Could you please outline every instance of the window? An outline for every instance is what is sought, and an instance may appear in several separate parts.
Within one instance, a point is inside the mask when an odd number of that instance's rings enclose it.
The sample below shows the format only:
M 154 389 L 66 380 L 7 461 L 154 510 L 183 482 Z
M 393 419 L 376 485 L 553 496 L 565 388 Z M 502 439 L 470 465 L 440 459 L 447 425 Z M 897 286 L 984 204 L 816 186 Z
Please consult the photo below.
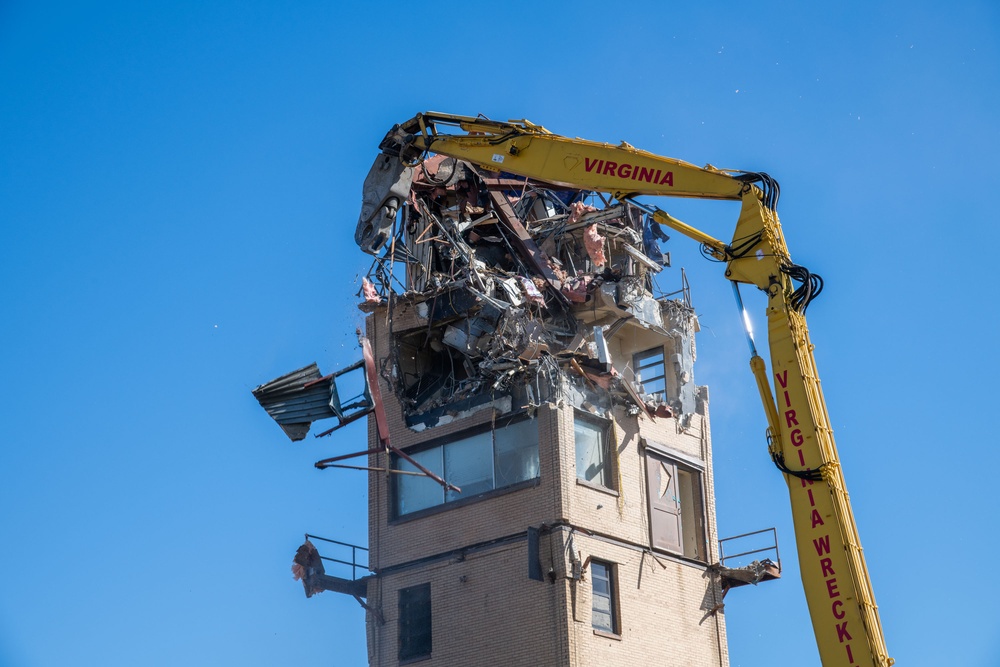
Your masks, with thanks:
M 494 430 L 477 433 L 408 454 L 423 466 L 461 489 L 461 493 L 445 489 L 435 481 L 423 475 L 395 474 L 395 514 L 399 516 L 533 479 L 539 477 L 538 438 L 537 423 L 531 420 L 522 420 Z M 394 468 L 405 473 L 420 472 L 413 464 L 403 458 L 394 458 Z
M 412 660 L 431 656 L 432 647 L 431 614 L 430 583 L 400 589 L 398 606 L 399 616 L 398 657 L 400 661 Z
M 595 630 L 619 635 L 616 598 L 617 594 L 614 576 L 614 568 L 612 564 L 600 561 L 592 560 L 590 566 L 592 585 L 592 626 Z
M 656 452 L 646 450 L 646 456 L 651 538 L 653 547 L 705 562 L 707 558 L 701 471 L 695 468 Z
M 574 423 L 574 428 L 577 477 L 584 481 L 611 488 L 612 482 L 609 446 L 609 425 L 605 422 L 587 419 L 577 414 Z
M 633 366 L 635 370 L 636 382 L 642 385 L 644 393 L 652 395 L 662 400 L 666 400 L 666 382 L 664 356 L 664 347 L 658 347 L 643 352 L 637 353 L 633 356 Z

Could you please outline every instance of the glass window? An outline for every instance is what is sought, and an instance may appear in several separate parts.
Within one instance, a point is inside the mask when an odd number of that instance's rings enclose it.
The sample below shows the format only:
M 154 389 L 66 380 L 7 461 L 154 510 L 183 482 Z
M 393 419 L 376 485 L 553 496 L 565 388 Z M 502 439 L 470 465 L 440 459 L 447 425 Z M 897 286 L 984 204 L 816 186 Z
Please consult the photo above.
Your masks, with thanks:
M 398 605 L 399 612 L 398 657 L 401 661 L 430 656 L 432 647 L 430 583 L 400 589 Z
M 422 465 L 455 486 L 461 488 L 461 492 L 447 491 L 439 484 L 425 475 L 394 474 L 395 514 L 399 516 L 533 479 L 539 476 L 538 434 L 536 421 L 523 420 L 489 431 L 480 432 L 409 454 Z M 417 472 L 416 467 L 401 457 L 394 457 L 394 469 L 405 472 Z
M 574 421 L 577 478 L 611 488 L 611 478 L 608 451 L 608 426 L 578 417 Z
M 402 458 L 397 458 L 396 469 L 409 473 L 419 474 L 395 474 L 396 481 L 398 508 L 399 514 L 405 514 L 436 505 L 445 501 L 442 486 L 432 479 L 421 474 L 419 470 L 408 461 Z M 442 452 L 441 448 L 433 448 L 409 455 L 424 467 L 440 476 L 443 472 Z
M 493 489 L 493 454 L 491 433 L 487 432 L 447 444 L 443 447 L 444 455 L 444 480 L 462 489 L 460 494 L 450 489 L 446 491 L 445 501 L 457 500 L 462 497 L 468 497 Z
M 610 563 L 592 560 L 590 565 L 592 584 L 592 627 L 596 630 L 617 634 L 618 630 L 616 608 L 616 596 L 613 567 Z
M 664 353 L 663 347 L 657 347 L 634 355 L 633 361 L 637 383 L 642 385 L 644 393 L 655 396 L 661 400 L 666 400 L 666 387 Z
M 515 423 L 494 432 L 495 466 L 495 483 L 498 488 L 539 477 L 538 435 L 536 422 L 528 420 Z

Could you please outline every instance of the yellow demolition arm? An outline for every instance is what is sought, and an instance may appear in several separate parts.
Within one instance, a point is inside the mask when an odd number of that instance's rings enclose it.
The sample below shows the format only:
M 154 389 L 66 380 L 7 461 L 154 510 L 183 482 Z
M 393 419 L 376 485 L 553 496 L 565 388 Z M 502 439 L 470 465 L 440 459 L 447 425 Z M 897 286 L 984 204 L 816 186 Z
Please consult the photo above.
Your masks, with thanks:
M 802 579 L 823 666 L 889 667 L 894 661 L 888 656 L 871 585 L 826 410 L 803 313 L 807 301 L 801 290 L 808 287 L 809 273 L 792 264 L 770 194 L 773 183 L 765 175 L 706 168 L 639 150 L 623 142 L 616 145 L 562 137 L 525 120 L 507 122 L 426 112 L 392 129 L 383 142 L 382 149 L 414 164 L 428 152 L 453 156 L 481 167 L 566 186 L 609 193 L 619 200 L 636 194 L 741 201 L 742 205 L 732 242 L 728 245 L 656 209 L 652 218 L 705 245 L 712 254 L 727 262 L 726 279 L 754 285 L 767 294 L 768 331 L 774 393 L 762 359 L 755 355 L 751 362 L 769 424 L 771 454 L 787 478 Z M 458 128 L 459 134 L 439 133 L 440 128 Z M 795 279 L 805 284 L 797 289 Z

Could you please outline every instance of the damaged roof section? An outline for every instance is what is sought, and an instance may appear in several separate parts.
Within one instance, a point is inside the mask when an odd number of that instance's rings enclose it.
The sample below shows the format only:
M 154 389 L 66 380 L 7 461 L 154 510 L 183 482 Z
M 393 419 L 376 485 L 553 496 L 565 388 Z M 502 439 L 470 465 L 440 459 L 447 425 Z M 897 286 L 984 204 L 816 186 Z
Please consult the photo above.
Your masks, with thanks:
M 375 259 L 362 287 L 362 311 L 389 310 L 390 357 L 380 370 L 400 401 L 409 427 L 420 430 L 490 406 L 502 412 L 562 399 L 593 412 L 604 413 L 617 398 L 650 416 L 682 416 L 696 411 L 697 392 L 692 377 L 697 320 L 685 289 L 682 298 L 654 297 L 654 276 L 670 263 L 661 245 L 668 238 L 641 207 L 627 201 L 610 202 L 603 195 L 486 170 L 452 157 L 431 154 L 412 166 L 404 165 L 387 140 L 366 181 L 355 241 Z M 673 351 L 649 374 L 657 379 L 647 388 L 631 360 L 613 361 L 608 342 L 625 332 L 639 332 Z

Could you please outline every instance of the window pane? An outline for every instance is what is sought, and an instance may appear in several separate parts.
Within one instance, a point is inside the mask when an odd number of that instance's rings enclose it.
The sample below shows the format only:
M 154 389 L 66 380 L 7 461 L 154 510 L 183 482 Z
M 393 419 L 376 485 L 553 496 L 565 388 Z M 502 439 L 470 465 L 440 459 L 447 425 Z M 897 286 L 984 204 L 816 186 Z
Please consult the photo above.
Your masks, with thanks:
M 444 502 L 444 494 L 442 486 L 430 478 L 423 475 L 405 475 L 395 475 L 397 493 L 398 511 L 400 515 L 424 509 Z M 438 475 L 442 475 L 442 452 L 440 447 L 409 455 L 424 467 Z M 397 461 L 397 469 L 405 471 L 418 472 L 417 468 L 401 457 Z
M 451 501 L 472 496 L 493 489 L 493 479 L 492 433 L 487 432 L 444 445 L 445 481 L 461 488 L 463 492 L 459 493 L 449 489 L 446 493 L 446 501 Z
M 461 489 L 461 492 L 446 491 L 436 482 L 424 476 L 395 475 L 396 503 L 396 517 L 444 503 L 471 497 L 495 489 L 538 477 L 539 470 L 537 422 L 528 420 L 469 436 L 410 455 L 430 470 Z M 394 457 L 396 469 L 403 471 L 417 471 L 414 466 L 401 457 Z
M 582 479 L 609 487 L 610 477 L 607 472 L 605 445 L 605 427 L 578 419 L 574 423 L 576 450 L 576 460 L 577 476 Z
M 661 399 L 666 399 L 666 387 L 664 353 L 663 348 L 659 347 L 636 354 L 633 359 L 637 383 L 641 383 L 644 393 L 656 396 Z
M 399 659 L 402 660 L 430 655 L 432 647 L 430 583 L 399 590 Z
M 596 561 L 591 561 L 592 595 L 592 628 L 615 634 L 616 630 L 614 604 L 614 595 L 612 574 L 610 565 Z
M 611 614 L 606 612 L 601 612 L 595 609 L 592 613 L 592 624 L 593 628 L 607 632 L 613 633 L 613 620 Z
M 509 426 L 495 431 L 495 450 L 496 456 L 495 473 L 496 487 L 501 488 L 519 482 L 539 477 L 538 433 L 537 424 L 533 419 L 508 425 Z

